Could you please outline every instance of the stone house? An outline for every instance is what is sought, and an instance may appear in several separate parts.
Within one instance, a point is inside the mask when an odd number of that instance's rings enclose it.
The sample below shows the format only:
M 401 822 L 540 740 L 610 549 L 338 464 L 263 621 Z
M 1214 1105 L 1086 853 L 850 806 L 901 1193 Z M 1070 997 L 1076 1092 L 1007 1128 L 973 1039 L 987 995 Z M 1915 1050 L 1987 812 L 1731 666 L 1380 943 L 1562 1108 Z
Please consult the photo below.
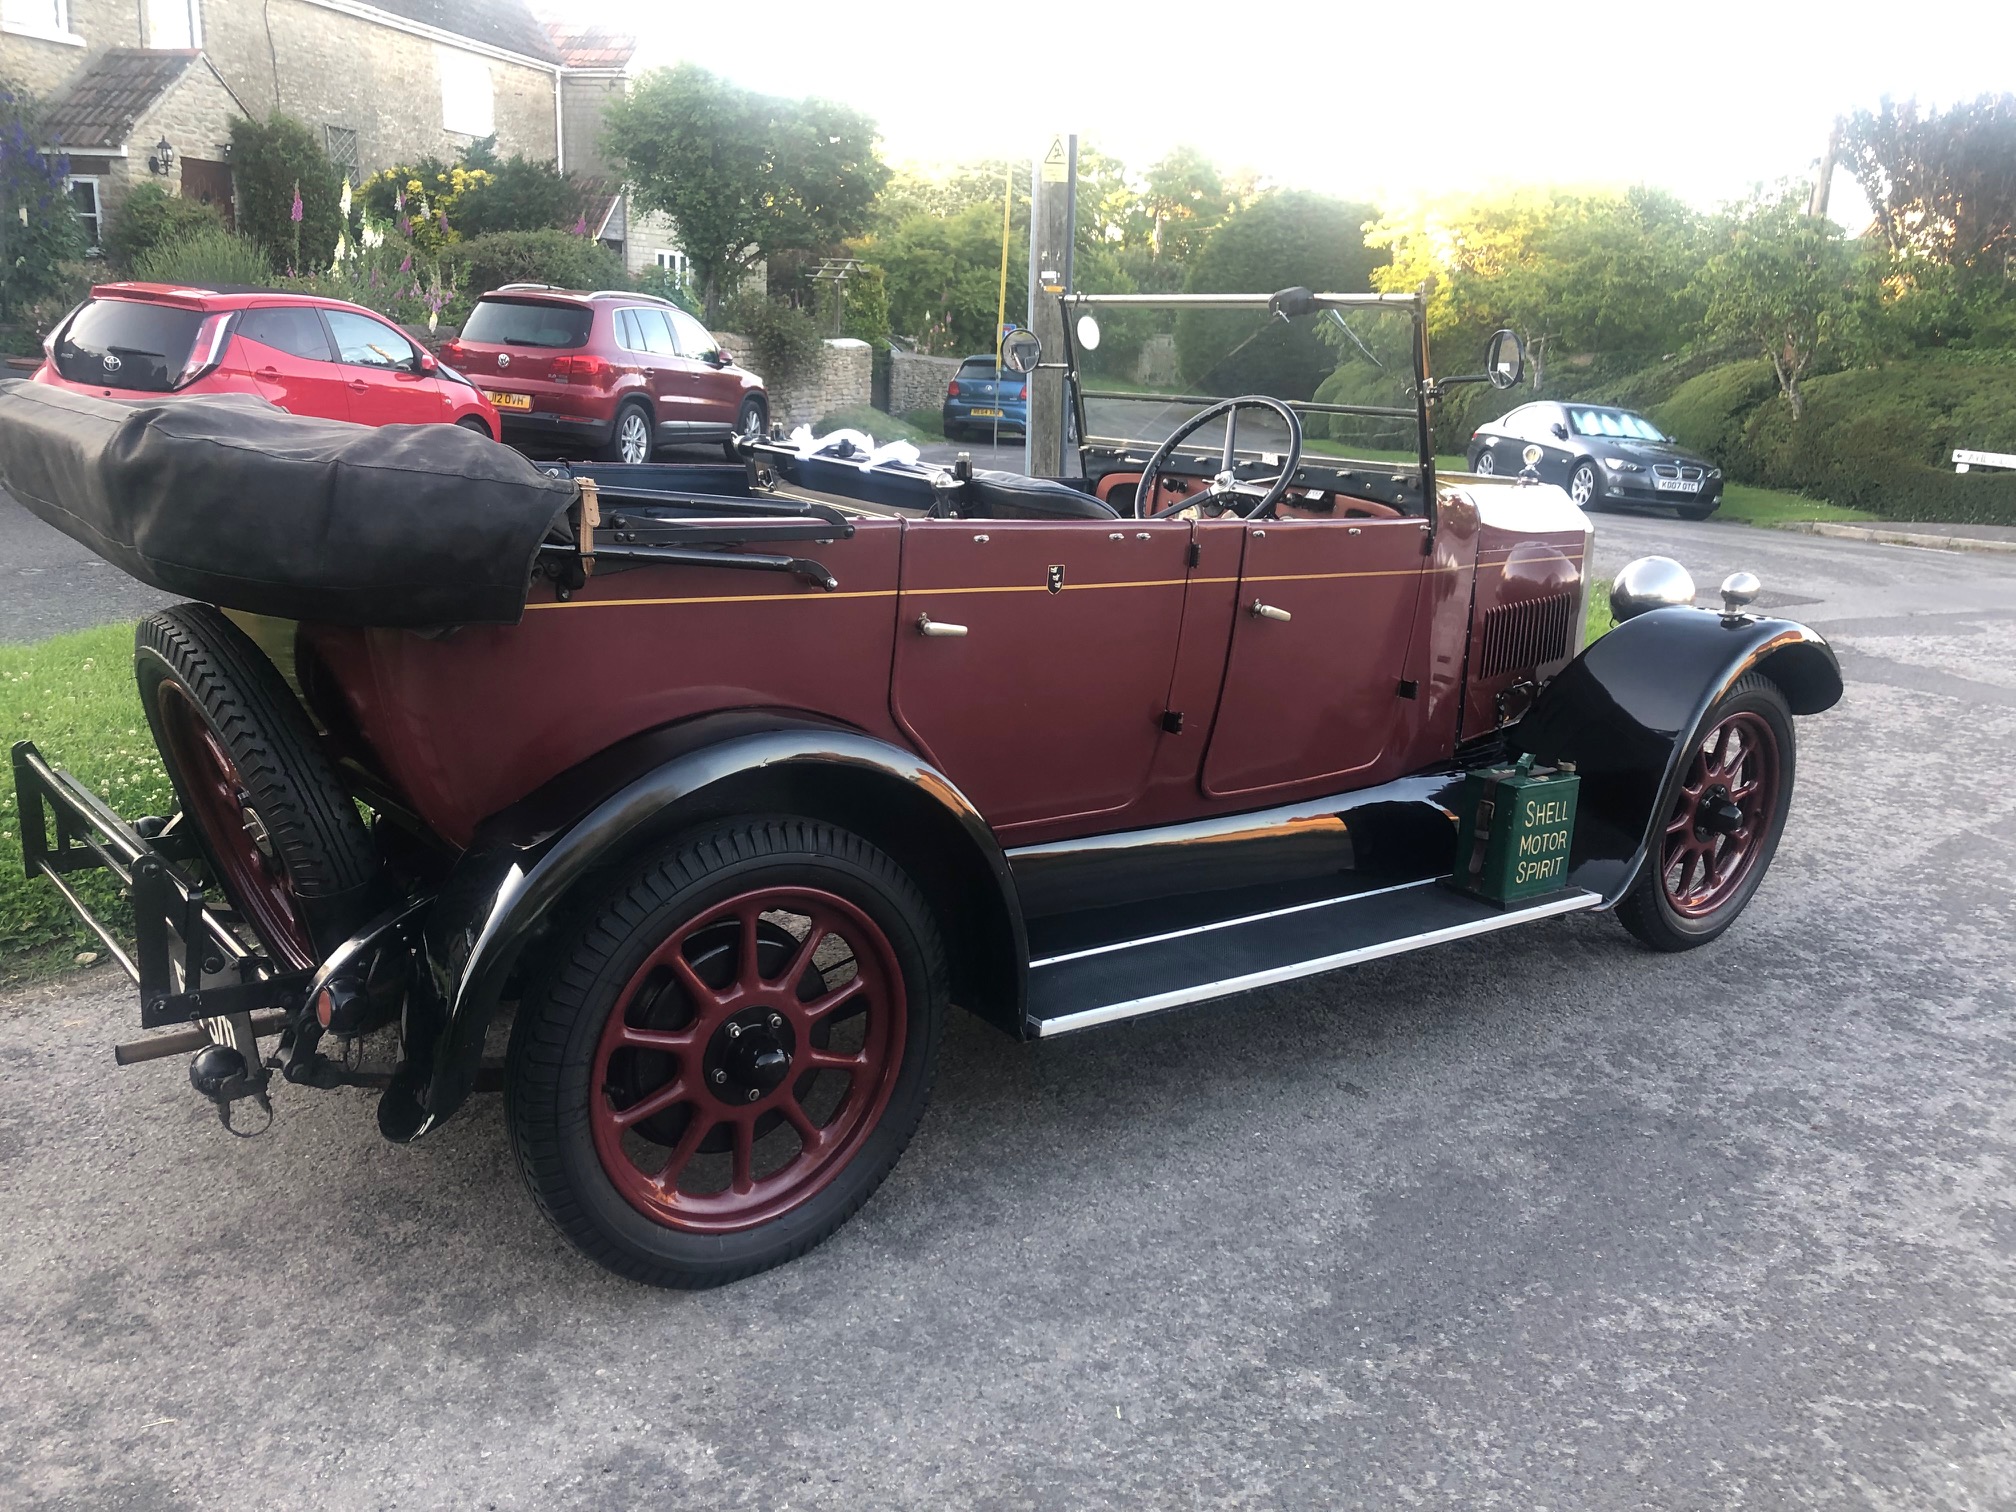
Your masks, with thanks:
M 599 146 L 601 111 L 627 84 L 634 38 L 543 21 L 521 0 L 0 0 L 0 78 L 47 103 L 44 146 L 69 157 L 74 201 L 93 238 L 133 185 L 153 177 L 174 191 L 230 209 L 229 121 L 282 110 L 318 130 L 330 155 L 357 177 L 427 155 L 453 160 L 479 138 L 495 135 L 498 153 L 548 161 L 598 182 L 611 178 Z M 635 246 L 620 186 L 599 206 L 595 231 L 637 269 L 677 250 L 667 228 L 640 221 L 643 240 Z

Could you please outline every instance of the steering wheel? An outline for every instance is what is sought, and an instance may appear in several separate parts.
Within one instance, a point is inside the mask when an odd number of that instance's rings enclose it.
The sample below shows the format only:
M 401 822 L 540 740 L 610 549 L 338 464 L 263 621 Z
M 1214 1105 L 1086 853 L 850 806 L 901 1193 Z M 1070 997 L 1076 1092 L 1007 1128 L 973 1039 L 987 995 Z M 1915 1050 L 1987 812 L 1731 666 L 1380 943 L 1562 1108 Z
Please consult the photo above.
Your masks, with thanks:
M 1159 445 L 1144 466 L 1136 492 L 1136 515 L 1143 514 L 1143 500 L 1152 504 L 1161 469 L 1180 444 L 1199 429 L 1222 415 L 1227 419 L 1219 470 L 1204 493 L 1190 495 L 1168 510 L 1156 512 L 1156 518 L 1193 506 L 1219 505 L 1247 519 L 1264 518 L 1284 496 L 1298 469 L 1302 447 L 1302 431 L 1298 418 L 1288 406 L 1267 395 L 1248 395 L 1213 403 L 1176 429 Z M 1243 480 L 1236 478 L 1236 412 L 1247 407 L 1269 411 L 1285 423 L 1290 444 L 1281 472 L 1273 479 Z

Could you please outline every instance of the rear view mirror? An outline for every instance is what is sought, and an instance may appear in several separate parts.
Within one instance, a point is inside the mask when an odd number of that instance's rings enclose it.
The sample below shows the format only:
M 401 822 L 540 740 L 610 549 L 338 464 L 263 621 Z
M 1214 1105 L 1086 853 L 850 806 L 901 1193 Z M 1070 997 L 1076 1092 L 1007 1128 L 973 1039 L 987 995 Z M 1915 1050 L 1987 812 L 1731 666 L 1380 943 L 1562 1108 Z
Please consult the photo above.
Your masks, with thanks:
M 1500 329 L 1490 338 L 1486 358 L 1486 371 L 1493 388 L 1509 389 L 1518 383 L 1523 375 L 1525 356 L 1522 343 L 1517 333 L 1509 329 Z
M 1019 374 L 1027 374 L 1036 368 L 1040 360 L 1041 348 L 1040 342 L 1033 332 L 1025 330 L 1017 330 L 1010 333 L 1004 338 L 1001 349 L 1001 363 L 1010 370 Z
M 1559 421 L 1555 421 L 1550 428 L 1552 434 L 1558 439 L 1566 440 L 1569 436 L 1569 431 L 1566 425 Z
M 438 368 L 438 361 L 432 354 L 422 351 L 417 356 L 415 366 L 421 374 L 434 374 Z

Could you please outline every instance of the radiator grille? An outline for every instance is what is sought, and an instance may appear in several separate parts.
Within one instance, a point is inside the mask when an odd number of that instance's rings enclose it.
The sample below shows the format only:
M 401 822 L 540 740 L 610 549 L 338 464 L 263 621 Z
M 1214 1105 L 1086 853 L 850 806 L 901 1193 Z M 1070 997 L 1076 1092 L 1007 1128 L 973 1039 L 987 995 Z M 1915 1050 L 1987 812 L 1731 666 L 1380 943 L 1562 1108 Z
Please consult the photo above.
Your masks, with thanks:
M 1478 677 L 1487 680 L 1571 656 L 1574 644 L 1578 603 L 1576 594 L 1562 594 L 1492 609 L 1485 613 Z

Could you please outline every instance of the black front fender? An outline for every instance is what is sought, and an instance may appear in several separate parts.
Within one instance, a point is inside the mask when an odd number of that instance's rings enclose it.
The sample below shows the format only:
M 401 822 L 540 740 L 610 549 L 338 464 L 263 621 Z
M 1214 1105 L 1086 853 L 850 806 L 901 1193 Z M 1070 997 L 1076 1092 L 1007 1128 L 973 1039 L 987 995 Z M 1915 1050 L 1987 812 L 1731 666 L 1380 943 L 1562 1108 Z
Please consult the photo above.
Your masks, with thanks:
M 1582 776 L 1582 794 L 1572 855 L 1571 882 L 1602 894 L 1606 908 L 1628 893 L 1645 860 L 1653 822 L 1709 709 L 1743 676 L 1755 670 L 1778 684 L 1795 714 L 1814 714 L 1833 706 L 1843 693 L 1838 663 L 1830 647 L 1814 630 L 1795 622 L 1761 617 L 1730 618 L 1690 607 L 1654 610 L 1624 622 L 1598 640 L 1547 685 L 1510 735 L 1515 747 L 1548 761 L 1573 761 Z
M 380 1128 L 392 1140 L 411 1140 L 449 1117 L 473 1089 L 489 1021 L 527 946 L 575 888 L 596 872 L 631 862 L 677 829 L 728 813 L 789 806 L 862 832 L 918 875 L 928 895 L 957 901 L 952 953 L 969 967 L 963 982 L 955 967 L 954 995 L 990 1021 L 1020 1026 L 1028 953 L 1012 877 L 995 838 L 979 814 L 951 782 L 915 754 L 843 726 L 789 713 L 748 712 L 713 715 L 639 735 L 581 764 L 485 823 L 435 899 L 424 929 L 424 981 L 408 1000 L 407 1061 L 380 1104 Z

